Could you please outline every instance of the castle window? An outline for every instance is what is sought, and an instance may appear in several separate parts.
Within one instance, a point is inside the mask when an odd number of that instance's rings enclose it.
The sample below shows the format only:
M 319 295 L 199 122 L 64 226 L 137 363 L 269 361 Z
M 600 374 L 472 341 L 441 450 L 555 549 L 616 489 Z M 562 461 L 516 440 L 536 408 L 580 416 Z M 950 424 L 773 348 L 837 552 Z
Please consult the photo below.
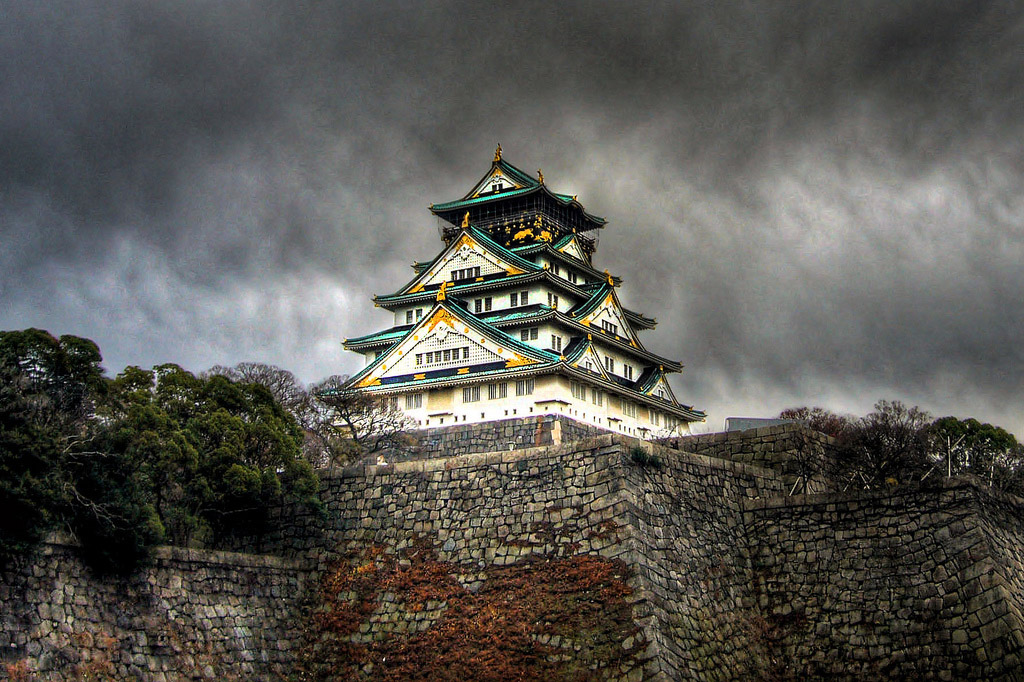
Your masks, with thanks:
M 559 297 L 549 292 L 547 295 L 548 307 L 552 308 L 557 309 L 559 304 Z
M 447 362 L 451 361 L 451 350 L 446 348 L 443 352 L 443 362 Z
M 629 380 L 633 380 L 634 376 L 634 369 L 631 365 L 625 364 L 623 367 L 623 373 L 625 378 Z
M 480 386 L 474 386 L 472 387 L 465 387 L 463 390 L 463 402 L 465 403 L 476 402 L 480 400 Z
M 398 408 L 398 396 L 389 397 L 387 405 L 391 411 L 396 411 Z
M 424 354 L 420 353 L 415 355 L 415 362 L 417 366 L 419 366 L 423 364 L 423 355 Z
M 635 418 L 637 414 L 637 409 L 636 404 L 624 400 L 622 403 L 622 410 L 624 415 Z
M 472 279 L 480 276 L 481 270 L 479 266 L 463 268 L 451 271 L 451 281 L 458 281 L 468 279 Z
M 510 292 L 510 307 L 518 307 L 518 292 Z
M 613 358 L 609 356 L 605 356 L 604 360 L 604 364 L 605 368 L 608 372 L 614 372 L 615 368 L 615 362 Z
M 405 318 L 406 324 L 411 324 L 413 321 L 413 310 L 407 310 Z
M 536 340 L 538 337 L 539 329 L 535 327 L 521 330 L 520 336 L 522 341 Z
M 487 311 L 491 311 L 492 307 L 492 299 L 491 297 L 488 297 L 484 298 L 484 310 Z
M 534 391 L 534 378 L 519 380 L 516 383 L 516 396 L 532 395 Z
M 562 337 L 555 335 L 551 335 L 551 348 L 556 352 L 561 352 L 562 348 Z
M 618 326 L 610 322 L 603 320 L 601 324 L 604 331 L 617 335 L 618 333 Z
M 417 321 L 421 319 L 423 315 L 423 310 L 424 309 L 420 308 L 416 310 L 416 319 Z
M 508 391 L 508 384 L 505 383 L 488 384 L 488 399 L 491 400 L 506 398 Z
M 553 274 L 557 276 L 560 274 L 560 269 L 558 264 L 552 263 L 551 268 L 550 267 L 552 274 Z
M 598 406 L 603 406 L 603 399 L 604 397 L 602 392 L 596 389 L 591 389 L 591 402 Z
M 405 405 L 406 409 L 417 409 L 422 407 L 422 393 L 417 393 L 415 394 L 409 394 L 405 396 Z M 397 398 L 395 398 L 396 404 L 397 407 Z
M 570 388 L 572 396 L 577 399 L 581 400 L 585 400 L 587 393 L 586 387 L 583 383 L 572 381 L 574 382 L 570 382 Z
M 570 271 L 567 273 L 567 277 L 570 282 L 574 284 L 578 284 L 578 278 L 577 273 Z
M 652 424 L 656 425 L 656 426 L 660 424 L 660 413 L 651 409 L 650 416 L 651 414 L 651 420 Z
M 475 299 L 474 302 L 474 313 L 478 313 L 482 312 L 482 299 Z
M 520 305 L 524 306 L 528 305 L 528 291 L 520 291 Z

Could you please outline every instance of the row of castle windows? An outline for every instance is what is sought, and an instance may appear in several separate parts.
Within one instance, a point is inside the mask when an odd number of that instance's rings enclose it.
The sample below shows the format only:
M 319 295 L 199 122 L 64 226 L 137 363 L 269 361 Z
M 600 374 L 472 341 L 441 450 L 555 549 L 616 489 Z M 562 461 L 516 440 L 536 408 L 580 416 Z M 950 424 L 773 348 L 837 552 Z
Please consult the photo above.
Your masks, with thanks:
M 481 276 L 481 269 L 478 265 L 473 267 L 470 267 L 453 270 L 451 272 L 451 280 L 456 281 L 475 278 Z
M 487 395 L 489 400 L 493 400 L 506 398 L 508 394 L 508 382 L 487 384 Z M 523 396 L 532 395 L 535 387 L 535 380 L 531 378 L 516 381 L 516 396 Z M 462 397 L 463 403 L 477 402 L 481 400 L 481 386 L 464 387 Z
M 589 389 L 584 383 L 572 381 L 570 385 L 572 396 L 579 400 L 586 400 L 589 392 L 591 402 L 600 408 L 604 403 L 605 393 L 596 389 Z M 681 420 L 671 415 L 664 415 L 654 410 L 649 411 L 649 422 L 655 426 L 660 426 L 663 420 L 665 428 L 672 429 L 680 424 Z M 505 399 L 508 394 L 508 382 L 487 384 L 487 400 Z M 409 410 L 423 408 L 423 393 L 405 394 L 404 401 L 405 409 Z M 516 396 L 532 395 L 535 387 L 534 379 L 516 380 Z M 463 403 L 469 403 L 481 401 L 481 386 L 463 388 Z M 625 416 L 636 418 L 638 410 L 636 404 L 622 399 L 621 408 Z M 399 397 L 393 396 L 385 399 L 384 406 L 394 411 L 399 409 Z
M 601 391 L 594 388 L 588 389 L 587 385 L 581 382 L 571 381 L 570 386 L 570 391 L 573 398 L 583 401 L 587 400 L 589 392 L 590 401 L 597 406 L 604 406 L 605 394 Z M 622 399 L 620 405 L 624 415 L 635 418 L 637 414 L 637 404 Z M 652 424 L 656 426 L 660 425 L 661 413 L 651 409 L 649 418 Z M 665 414 L 664 418 L 666 427 L 673 427 L 680 423 L 678 419 Z
M 579 282 L 579 278 L 576 272 L 567 268 L 564 278 L 571 283 L 576 284 Z M 561 276 L 561 270 L 559 264 L 555 263 L 551 263 L 550 270 L 555 276 Z
M 417 366 L 456 361 L 463 359 L 469 359 L 469 346 L 465 347 L 448 349 L 415 354 Z

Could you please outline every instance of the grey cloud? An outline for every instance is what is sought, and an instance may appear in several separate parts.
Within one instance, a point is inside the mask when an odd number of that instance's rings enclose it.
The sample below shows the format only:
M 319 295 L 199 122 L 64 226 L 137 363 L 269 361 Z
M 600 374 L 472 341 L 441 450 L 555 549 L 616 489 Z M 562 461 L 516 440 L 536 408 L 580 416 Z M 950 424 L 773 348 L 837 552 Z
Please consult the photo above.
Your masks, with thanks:
M 541 165 L 554 188 L 577 193 L 588 207 L 610 219 L 597 263 L 625 277 L 624 300 L 662 320 L 649 344 L 687 364 L 679 393 L 720 419 L 739 410 L 763 415 L 800 401 L 863 411 L 875 397 L 896 396 L 932 409 L 993 419 L 1024 433 L 1020 404 L 1021 322 L 1013 312 L 1023 297 L 1024 159 L 1022 155 L 1022 10 L 1013 2 L 523 3 L 511 8 L 476 3 L 190 2 L 155 4 L 123 0 L 101 3 L 9 2 L 0 29 L 0 289 L 0 327 L 35 325 L 96 338 L 114 367 L 176 360 L 194 368 L 249 359 L 273 360 L 310 380 L 358 366 L 337 349 L 341 338 L 388 324 L 367 298 L 406 281 L 409 261 L 432 256 L 439 247 L 428 203 L 458 197 L 485 169 L 495 142 L 503 142 L 509 160 L 531 171 Z

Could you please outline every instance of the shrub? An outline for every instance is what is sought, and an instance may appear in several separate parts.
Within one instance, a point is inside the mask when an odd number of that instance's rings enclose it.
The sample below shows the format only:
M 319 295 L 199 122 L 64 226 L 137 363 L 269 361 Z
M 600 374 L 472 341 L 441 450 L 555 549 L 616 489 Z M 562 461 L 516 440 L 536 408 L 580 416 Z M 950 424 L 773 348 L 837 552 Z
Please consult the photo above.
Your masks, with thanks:
M 629 452 L 631 461 L 642 467 L 648 467 L 656 470 L 662 466 L 661 460 L 655 455 L 649 452 L 641 446 L 633 446 Z

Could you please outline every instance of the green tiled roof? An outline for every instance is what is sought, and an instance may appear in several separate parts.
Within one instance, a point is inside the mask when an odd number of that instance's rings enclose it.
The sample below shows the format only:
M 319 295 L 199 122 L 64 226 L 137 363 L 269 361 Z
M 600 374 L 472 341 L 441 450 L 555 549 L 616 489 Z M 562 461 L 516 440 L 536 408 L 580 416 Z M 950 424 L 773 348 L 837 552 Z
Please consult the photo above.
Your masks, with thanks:
M 578 201 L 571 195 L 553 192 L 535 178 L 502 159 L 493 163 L 491 169 L 473 187 L 477 187 L 496 167 L 516 182 L 525 186 L 520 188 L 471 198 L 469 194 L 458 200 L 433 204 L 429 207 L 435 213 L 464 209 L 481 204 L 525 195 L 537 191 L 541 191 L 562 204 L 569 204 L 577 206 L 586 218 L 592 221 L 599 226 L 606 224 L 606 219 L 588 213 Z
M 474 227 L 463 228 L 468 234 L 497 256 L 505 260 L 516 267 L 528 271 L 541 271 L 541 267 L 529 260 L 524 258 L 491 239 L 486 233 Z M 418 261 L 412 265 L 416 273 L 412 279 L 403 286 L 400 292 L 407 290 L 421 277 L 423 272 L 434 266 L 450 250 L 448 245 L 431 261 Z M 402 293 L 396 293 L 382 297 L 377 297 L 381 300 L 402 295 Z
M 434 294 L 436 294 L 437 286 L 433 285 L 419 292 L 411 293 L 398 293 L 374 297 L 374 301 L 385 303 L 394 303 Z M 534 278 L 542 273 L 538 271 L 496 278 L 493 282 L 514 284 L 524 279 Z M 446 291 L 449 296 L 456 296 L 462 292 L 489 282 L 474 282 L 463 284 L 458 284 L 447 287 Z
M 400 328 L 392 328 L 385 330 L 354 338 L 346 339 L 345 344 L 346 346 L 393 340 L 401 338 L 412 328 L 407 325 Z
M 437 306 L 444 307 L 458 319 L 493 341 L 516 351 L 541 363 L 557 363 L 560 359 L 558 354 L 531 346 L 512 336 L 483 322 L 453 299 L 447 299 L 440 302 L 414 326 L 403 332 L 403 338 L 427 322 L 432 316 Z M 355 385 L 387 358 L 390 353 L 384 352 L 362 370 L 350 378 L 347 385 Z

